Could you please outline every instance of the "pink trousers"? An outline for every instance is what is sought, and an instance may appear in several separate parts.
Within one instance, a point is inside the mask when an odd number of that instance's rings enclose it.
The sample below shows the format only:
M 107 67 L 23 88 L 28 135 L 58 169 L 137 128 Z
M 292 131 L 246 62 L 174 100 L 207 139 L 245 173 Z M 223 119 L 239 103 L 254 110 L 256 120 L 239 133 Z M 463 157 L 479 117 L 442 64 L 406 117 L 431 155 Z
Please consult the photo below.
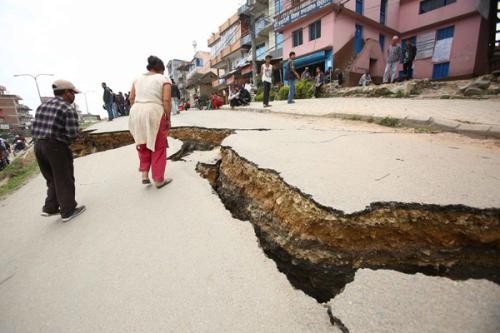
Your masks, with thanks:
M 165 117 L 162 117 L 161 120 L 155 143 L 155 149 L 156 150 L 152 151 L 147 148 L 145 144 L 138 145 L 136 146 L 138 153 L 140 162 L 139 169 L 140 172 L 145 172 L 151 169 L 153 181 L 158 182 L 162 182 L 164 179 L 164 175 L 166 167 L 167 159 L 166 149 L 167 147 L 167 136 L 168 132 L 166 126 L 166 121 Z

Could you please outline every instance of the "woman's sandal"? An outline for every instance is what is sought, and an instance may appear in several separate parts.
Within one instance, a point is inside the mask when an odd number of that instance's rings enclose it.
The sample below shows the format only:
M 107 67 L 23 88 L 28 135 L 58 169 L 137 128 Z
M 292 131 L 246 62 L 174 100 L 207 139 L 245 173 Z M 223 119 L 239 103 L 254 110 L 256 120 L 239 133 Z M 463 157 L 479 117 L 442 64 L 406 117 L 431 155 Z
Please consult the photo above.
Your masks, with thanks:
M 142 184 L 146 185 L 151 184 L 151 181 L 148 179 L 150 178 L 146 179 L 142 179 Z
M 172 182 L 174 180 L 171 178 L 166 178 L 163 182 L 159 184 L 157 182 L 155 185 L 157 189 L 159 189 Z

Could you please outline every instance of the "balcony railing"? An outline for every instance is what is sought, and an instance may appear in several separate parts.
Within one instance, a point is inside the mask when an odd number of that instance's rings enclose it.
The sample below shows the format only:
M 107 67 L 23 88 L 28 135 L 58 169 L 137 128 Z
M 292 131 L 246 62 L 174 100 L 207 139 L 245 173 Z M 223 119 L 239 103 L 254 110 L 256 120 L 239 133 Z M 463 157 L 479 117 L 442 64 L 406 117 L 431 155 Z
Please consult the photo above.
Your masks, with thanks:
M 268 29 L 272 27 L 272 20 L 271 20 L 267 18 L 261 18 L 255 22 L 255 27 L 256 35 L 260 35 L 262 32 L 266 32 Z
M 315 12 L 334 4 L 338 0 L 305 0 L 298 5 L 287 9 L 275 16 L 274 27 L 275 30 L 281 29 L 285 26 L 297 21 Z
M 249 34 L 246 35 L 241 38 L 241 46 L 251 46 L 251 35 Z

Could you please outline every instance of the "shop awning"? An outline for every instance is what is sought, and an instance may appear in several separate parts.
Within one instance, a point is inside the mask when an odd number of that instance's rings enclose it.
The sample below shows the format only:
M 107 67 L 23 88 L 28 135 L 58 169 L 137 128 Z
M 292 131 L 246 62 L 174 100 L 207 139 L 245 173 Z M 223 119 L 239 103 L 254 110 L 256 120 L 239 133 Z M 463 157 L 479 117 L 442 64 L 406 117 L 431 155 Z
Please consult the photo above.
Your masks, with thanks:
M 318 51 L 308 55 L 301 57 L 295 59 L 295 67 L 299 68 L 314 64 L 325 60 L 326 52 L 325 50 L 321 50 L 323 51 Z

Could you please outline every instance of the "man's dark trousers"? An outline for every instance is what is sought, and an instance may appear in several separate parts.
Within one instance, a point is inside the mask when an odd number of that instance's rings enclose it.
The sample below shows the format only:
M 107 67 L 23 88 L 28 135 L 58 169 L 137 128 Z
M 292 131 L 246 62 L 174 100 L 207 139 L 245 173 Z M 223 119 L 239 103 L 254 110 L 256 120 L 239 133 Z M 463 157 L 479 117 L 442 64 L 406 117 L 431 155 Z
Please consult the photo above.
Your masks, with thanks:
M 43 211 L 49 213 L 55 213 L 60 210 L 62 218 L 70 217 L 77 205 L 75 198 L 75 184 L 72 152 L 67 144 L 53 139 L 36 140 L 35 147 L 35 155 L 42 174 L 46 181 L 48 189 Z
M 263 96 L 263 103 L 264 105 L 268 105 L 269 103 L 269 98 L 271 86 L 271 83 L 264 81 L 263 83 L 264 87 Z
M 412 62 L 407 62 L 409 63 L 403 63 L 403 70 L 405 74 L 406 79 L 412 79 L 413 75 Z

